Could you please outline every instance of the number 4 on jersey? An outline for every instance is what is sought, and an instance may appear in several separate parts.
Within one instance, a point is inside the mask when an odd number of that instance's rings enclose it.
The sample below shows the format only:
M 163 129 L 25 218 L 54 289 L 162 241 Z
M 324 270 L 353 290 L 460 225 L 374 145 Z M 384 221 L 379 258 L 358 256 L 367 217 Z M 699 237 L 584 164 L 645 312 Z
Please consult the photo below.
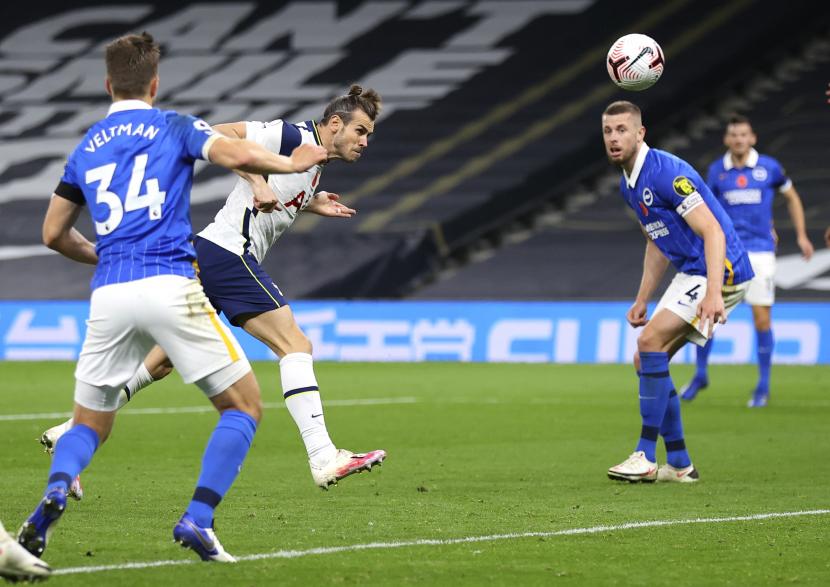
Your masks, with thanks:
M 118 227 L 123 220 L 124 210 L 128 212 L 148 207 L 148 216 L 150 220 L 159 220 L 161 216 L 161 205 L 165 202 L 166 192 L 160 190 L 158 180 L 154 178 L 143 181 L 148 159 L 148 154 L 141 154 L 135 157 L 126 196 L 123 205 L 118 195 L 108 190 L 116 171 L 116 164 L 112 163 L 88 170 L 85 175 L 85 180 L 88 185 L 99 181 L 96 192 L 96 203 L 106 204 L 110 209 L 110 215 L 102 222 L 95 222 L 96 234 L 105 235 L 110 233 Z M 144 195 L 140 193 L 142 182 L 146 186 Z

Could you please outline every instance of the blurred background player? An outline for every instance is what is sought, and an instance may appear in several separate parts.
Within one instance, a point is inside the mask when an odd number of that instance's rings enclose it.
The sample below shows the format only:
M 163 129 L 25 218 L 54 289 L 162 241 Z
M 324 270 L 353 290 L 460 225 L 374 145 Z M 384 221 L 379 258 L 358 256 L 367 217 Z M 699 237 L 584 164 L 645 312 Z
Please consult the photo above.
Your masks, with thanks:
M 622 168 L 621 193 L 626 202 L 634 211 L 647 239 L 641 283 L 634 303 L 626 314 L 632 327 L 644 326 L 638 337 L 634 364 L 640 380 L 639 395 L 642 429 L 637 447 L 627 460 L 607 470 L 609 478 L 617 480 L 695 482 L 699 477 L 686 449 L 679 403 L 669 372 L 669 359 L 688 341 L 704 345 L 717 323 L 724 323 L 729 312 L 743 297 L 747 282 L 753 275 L 747 255 L 726 214 L 695 170 L 686 162 L 666 152 L 649 148 L 644 141 L 645 134 L 640 109 L 631 102 L 619 101 L 609 105 L 601 116 L 604 143 L 609 162 Z M 647 305 L 670 262 L 678 272 L 662 297 L 651 319 L 647 318 Z M 663 436 L 667 454 L 667 465 L 657 468 L 656 445 L 659 434 Z
M 190 504 L 173 529 L 174 539 L 204 559 L 232 563 L 235 559 L 224 551 L 213 531 L 214 512 L 235 479 L 248 452 L 261 415 L 260 391 L 248 362 L 231 332 L 219 321 L 196 277 L 189 214 L 190 195 L 195 159 L 204 159 L 221 166 L 261 173 L 295 172 L 325 160 L 325 149 L 309 146 L 298 149 L 291 158 L 277 155 L 252 142 L 218 136 L 203 120 L 152 108 L 159 86 L 158 68 L 160 49 L 147 33 L 118 38 L 106 46 L 106 88 L 113 101 L 106 118 L 93 125 L 69 157 L 63 175 L 49 204 L 43 226 L 43 242 L 69 258 L 95 265 L 88 327 L 76 370 L 74 425 L 57 442 L 43 499 L 19 530 L 18 542 L 32 554 L 41 556 L 54 525 L 65 511 L 68 485 L 89 463 L 112 429 L 120 392 L 155 343 L 164 347 L 186 382 L 197 384 L 221 414 L 204 452 L 200 475 Z M 98 237 L 95 247 L 73 227 L 84 204 L 88 203 Z
M 723 141 L 728 150 L 726 154 L 712 163 L 708 169 L 707 184 L 732 220 L 735 230 L 748 252 L 755 276 L 748 285 L 745 301 L 751 305 L 756 335 L 756 347 L 759 370 L 759 380 L 748 403 L 749 407 L 762 407 L 767 404 L 770 391 L 770 373 L 774 342 L 771 326 L 771 308 L 775 298 L 775 251 L 777 240 L 773 225 L 773 202 L 776 191 L 784 196 L 795 231 L 798 245 L 804 259 L 809 260 L 815 252 L 806 232 L 804 212 L 800 197 L 778 161 L 755 150 L 757 138 L 747 117 L 735 115 L 728 122 Z M 682 399 L 691 400 L 708 385 L 708 358 L 714 340 L 710 339 L 705 346 L 697 348 L 697 370 L 692 380 L 680 390 Z
M 0 521 L 0 577 L 12 582 L 23 581 L 33 581 L 47 579 L 51 574 L 51 569 L 48 564 L 31 554 L 15 541 L 6 531 Z
M 301 173 L 272 175 L 266 180 L 255 174 L 243 174 L 212 223 L 198 234 L 194 242 L 198 257 L 199 278 L 212 305 L 227 316 L 231 323 L 242 328 L 265 344 L 279 357 L 283 397 L 305 445 L 314 482 L 323 489 L 345 477 L 383 462 L 386 456 L 384 450 L 356 453 L 335 447 L 327 430 L 317 381 L 313 370 L 312 345 L 297 324 L 287 300 L 273 279 L 260 265 L 270 249 L 303 211 L 331 217 L 351 218 L 357 211 L 338 203 L 339 195 L 322 191 L 315 195 L 324 166 L 318 165 Z M 381 98 L 376 92 L 353 85 L 347 94 L 333 99 L 327 106 L 319 123 L 312 120 L 295 124 L 279 120 L 268 122 L 242 122 L 216 125 L 215 130 L 232 137 L 249 139 L 276 153 L 287 154 L 300 145 L 323 145 L 329 160 L 357 161 L 366 148 L 381 106 Z M 155 347 L 120 394 L 119 407 L 124 405 L 142 388 L 170 373 L 172 366 L 163 350 Z M 71 424 L 71 420 L 46 431 L 40 440 L 48 449 Z M 255 189 L 272 197 L 270 214 L 261 214 L 255 203 Z M 80 484 L 77 479 L 73 484 L 74 497 L 79 498 Z

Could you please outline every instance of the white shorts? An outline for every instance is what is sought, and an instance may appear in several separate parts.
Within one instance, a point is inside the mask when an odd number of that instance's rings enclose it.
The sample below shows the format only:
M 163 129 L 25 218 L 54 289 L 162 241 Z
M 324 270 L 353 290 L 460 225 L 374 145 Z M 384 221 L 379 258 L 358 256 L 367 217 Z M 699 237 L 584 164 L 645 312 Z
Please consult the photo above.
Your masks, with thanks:
M 749 304 L 755 306 L 772 306 L 775 300 L 775 288 L 774 277 L 776 261 L 774 252 L 749 252 L 748 257 L 755 274 L 752 280 L 750 280 L 744 301 Z
M 114 411 L 117 407 L 120 391 L 133 375 L 151 348 L 157 343 L 162 347 L 186 383 L 196 382 L 209 398 L 222 392 L 250 371 L 250 366 L 239 344 L 208 301 L 198 280 L 172 275 L 164 275 L 100 287 L 92 294 L 86 335 L 75 372 L 76 382 L 75 401 L 86 408 L 99 411 Z
M 707 287 L 707 280 L 705 276 L 691 275 L 678 272 L 661 298 L 655 311 L 655 315 L 662 309 L 667 309 L 695 328 L 686 337 L 689 341 L 701 346 L 705 345 L 708 339 L 708 325 L 701 324 L 697 316 L 697 309 L 699 304 L 705 296 Z M 743 298 L 746 292 L 747 282 L 732 286 L 723 286 L 722 293 L 727 316 Z M 717 328 L 718 324 L 713 327 Z

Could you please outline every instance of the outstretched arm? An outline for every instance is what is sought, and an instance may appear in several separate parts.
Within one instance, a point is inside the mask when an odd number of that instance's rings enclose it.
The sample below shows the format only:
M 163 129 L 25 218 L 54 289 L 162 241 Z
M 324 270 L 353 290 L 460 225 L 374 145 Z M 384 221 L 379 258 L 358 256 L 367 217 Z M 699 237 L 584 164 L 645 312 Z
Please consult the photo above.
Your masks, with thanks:
M 327 150 L 321 146 L 306 144 L 298 146 L 289 157 L 273 153 L 258 144 L 248 140 L 231 138 L 223 135 L 215 139 L 210 146 L 209 155 L 210 162 L 229 169 L 235 169 L 260 174 L 283 173 L 293 173 L 302 172 L 317 164 L 327 160 Z
M 797 242 L 805 260 L 809 260 L 812 257 L 814 250 L 813 246 L 806 232 L 806 226 L 803 206 L 800 198 L 794 187 L 790 185 L 791 186 L 781 193 L 785 197 L 789 214 L 796 232 Z
M 275 194 L 268 184 L 266 178 L 259 174 L 245 171 L 236 168 L 234 172 L 247 182 L 250 186 L 253 194 L 253 203 L 255 208 L 261 212 L 268 213 L 280 208 L 279 202 Z M 213 130 L 227 137 L 235 139 L 246 139 L 247 133 L 246 122 L 236 122 L 234 123 L 225 123 L 212 126 Z
M 43 243 L 48 247 L 75 261 L 95 265 L 98 259 L 94 244 L 73 227 L 79 216 L 82 206 L 60 196 L 53 194 L 47 210 L 42 229 L 42 235 Z

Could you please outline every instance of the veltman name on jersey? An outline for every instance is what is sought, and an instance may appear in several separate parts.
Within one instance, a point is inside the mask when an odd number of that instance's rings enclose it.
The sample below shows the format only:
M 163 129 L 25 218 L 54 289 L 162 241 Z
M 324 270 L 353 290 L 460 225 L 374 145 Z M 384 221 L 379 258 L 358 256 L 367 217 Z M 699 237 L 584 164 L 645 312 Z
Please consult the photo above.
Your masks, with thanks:
M 655 240 L 661 237 L 668 236 L 669 234 L 669 230 L 661 220 L 656 221 L 652 222 L 645 225 L 644 228 L 648 235 L 651 240 Z
M 93 153 L 99 148 L 103 147 L 114 138 L 118 136 L 126 136 L 139 137 L 150 140 L 154 139 L 159 131 L 157 127 L 150 125 L 145 126 L 143 123 L 137 124 L 134 129 L 132 123 L 114 125 L 95 133 L 90 139 L 84 149 L 85 152 Z

